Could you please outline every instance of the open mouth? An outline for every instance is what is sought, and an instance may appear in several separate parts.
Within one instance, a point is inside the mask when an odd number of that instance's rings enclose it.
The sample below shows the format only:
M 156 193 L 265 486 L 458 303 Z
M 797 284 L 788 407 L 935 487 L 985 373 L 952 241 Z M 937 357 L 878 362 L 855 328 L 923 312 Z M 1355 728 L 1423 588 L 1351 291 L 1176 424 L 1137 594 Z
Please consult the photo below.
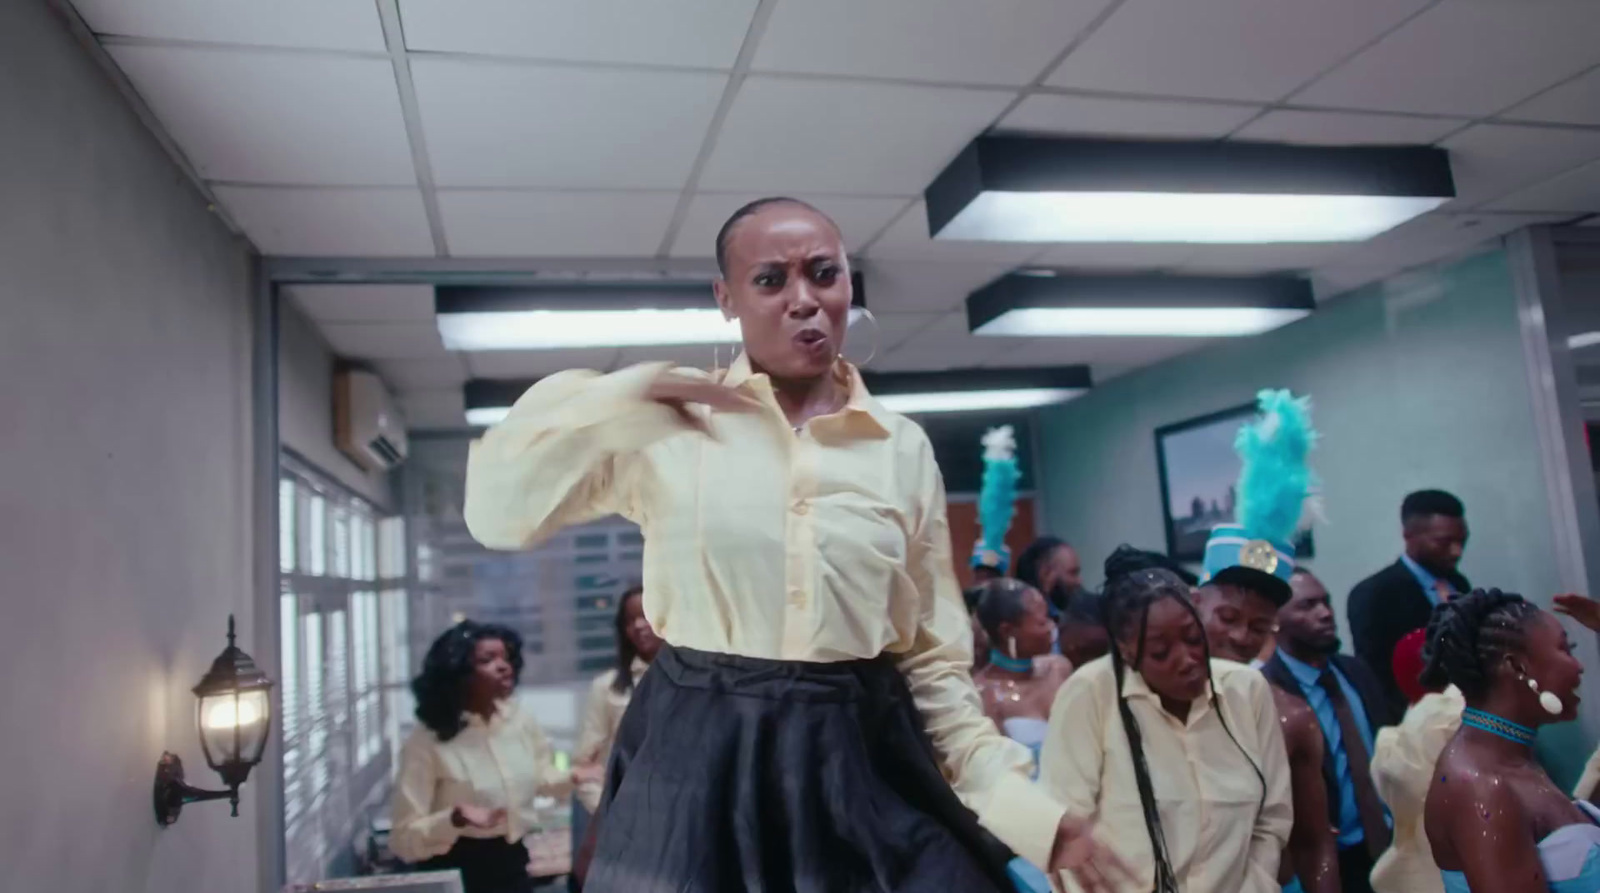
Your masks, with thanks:
M 825 346 L 828 340 L 826 333 L 819 329 L 806 329 L 801 331 L 794 336 L 794 341 L 805 350 L 817 350 Z

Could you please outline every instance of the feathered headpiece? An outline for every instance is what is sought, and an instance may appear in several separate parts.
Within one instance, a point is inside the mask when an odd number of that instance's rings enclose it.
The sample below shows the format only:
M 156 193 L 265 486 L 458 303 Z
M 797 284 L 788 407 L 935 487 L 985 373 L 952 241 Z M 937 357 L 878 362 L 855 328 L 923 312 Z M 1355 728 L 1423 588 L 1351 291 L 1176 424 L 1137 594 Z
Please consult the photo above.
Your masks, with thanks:
M 1307 459 L 1319 436 L 1311 426 L 1309 398 L 1293 396 L 1288 390 L 1266 390 L 1257 395 L 1258 417 L 1240 428 L 1234 444 L 1242 464 L 1235 495 L 1235 523 L 1215 527 L 1205 549 L 1206 581 L 1235 582 L 1263 592 L 1281 605 L 1289 599 L 1288 581 L 1293 572 L 1295 555 L 1293 542 L 1298 531 L 1316 510 L 1312 495 L 1317 482 Z
M 993 568 L 1003 573 L 1009 567 L 1010 553 L 1004 542 L 1015 512 L 1014 501 L 1020 472 L 1015 458 L 1016 444 L 1013 426 L 1007 425 L 989 430 L 982 438 L 984 466 L 978 509 L 980 532 L 972 560 L 973 566 Z

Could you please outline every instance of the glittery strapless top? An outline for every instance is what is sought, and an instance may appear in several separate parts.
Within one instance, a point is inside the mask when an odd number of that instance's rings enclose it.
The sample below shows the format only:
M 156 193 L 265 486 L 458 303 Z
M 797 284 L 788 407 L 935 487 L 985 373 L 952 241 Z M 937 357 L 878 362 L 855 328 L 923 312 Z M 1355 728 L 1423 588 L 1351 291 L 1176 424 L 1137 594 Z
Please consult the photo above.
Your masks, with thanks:
M 1591 819 L 1590 823 L 1568 825 L 1555 830 L 1538 843 L 1538 850 L 1550 893 L 1600 893 L 1600 810 L 1587 801 L 1578 800 L 1574 803 Z M 1462 872 L 1442 871 L 1445 893 L 1472 893 Z

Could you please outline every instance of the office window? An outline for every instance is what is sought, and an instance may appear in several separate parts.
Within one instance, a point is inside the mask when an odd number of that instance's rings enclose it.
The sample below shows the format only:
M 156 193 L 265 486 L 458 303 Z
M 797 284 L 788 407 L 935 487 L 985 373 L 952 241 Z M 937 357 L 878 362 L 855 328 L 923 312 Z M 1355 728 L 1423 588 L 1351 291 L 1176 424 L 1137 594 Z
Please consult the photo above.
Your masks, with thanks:
M 292 480 L 285 479 L 280 481 L 279 494 L 279 536 L 280 570 L 285 573 L 294 572 L 296 564 L 296 536 L 298 528 L 297 519 L 296 486 Z

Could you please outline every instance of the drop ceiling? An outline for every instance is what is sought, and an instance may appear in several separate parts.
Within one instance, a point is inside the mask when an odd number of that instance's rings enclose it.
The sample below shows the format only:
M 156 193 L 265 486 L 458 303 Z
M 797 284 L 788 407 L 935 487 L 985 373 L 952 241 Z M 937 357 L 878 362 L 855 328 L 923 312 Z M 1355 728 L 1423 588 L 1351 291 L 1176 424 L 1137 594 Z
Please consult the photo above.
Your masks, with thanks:
M 268 5 L 190 0 L 73 0 L 73 6 L 227 220 L 269 257 L 476 259 L 525 270 L 557 257 L 563 269 L 698 265 L 709 273 L 714 229 L 731 209 L 757 194 L 797 194 L 835 215 L 867 280 L 868 303 L 882 325 L 872 366 L 884 371 L 1087 362 L 1100 380 L 1198 346 L 1186 339 L 983 339 L 968 334 L 960 304 L 967 292 L 1020 265 L 1198 273 L 1307 272 L 1322 298 L 1473 247 L 1528 224 L 1586 220 L 1600 209 L 1600 4 L 1590 0 L 690 0 L 278 0 Z M 1460 197 L 1436 211 L 1361 245 L 1021 245 L 932 242 L 919 193 L 973 137 L 988 131 L 1259 140 L 1334 144 L 1430 143 L 1450 150 Z M 290 290 L 337 354 L 374 363 L 421 427 L 460 424 L 460 384 L 470 377 L 529 377 L 573 365 L 607 368 L 654 356 L 708 364 L 711 347 L 459 355 L 442 348 L 426 287 L 317 285 Z

